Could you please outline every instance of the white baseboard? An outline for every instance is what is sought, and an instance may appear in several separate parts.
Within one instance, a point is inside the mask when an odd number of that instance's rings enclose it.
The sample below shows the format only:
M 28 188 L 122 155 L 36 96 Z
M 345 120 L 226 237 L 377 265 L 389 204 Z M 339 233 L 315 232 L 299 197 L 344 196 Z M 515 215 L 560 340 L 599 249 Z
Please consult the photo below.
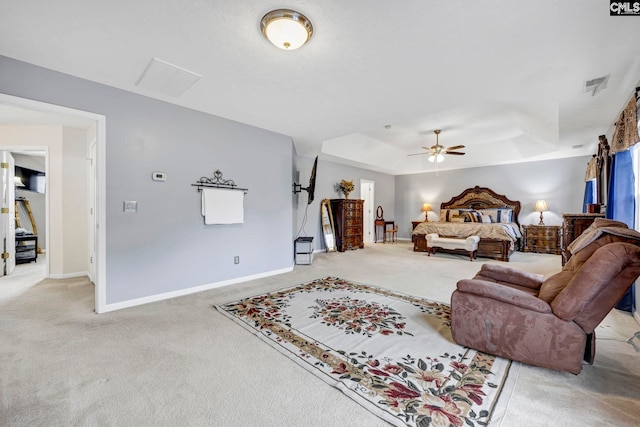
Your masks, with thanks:
M 48 278 L 53 279 L 64 279 L 75 278 L 79 277 L 88 276 L 88 272 L 84 271 L 84 272 L 67 273 L 61 274 L 50 274 L 49 273 Z
M 105 305 L 99 312 L 104 313 L 160 301 L 187 295 L 213 289 L 253 280 L 276 275 L 282 274 L 293 271 L 293 266 L 286 268 L 267 272 L 254 275 L 246 276 L 219 282 L 216 282 L 198 286 L 149 296 Z

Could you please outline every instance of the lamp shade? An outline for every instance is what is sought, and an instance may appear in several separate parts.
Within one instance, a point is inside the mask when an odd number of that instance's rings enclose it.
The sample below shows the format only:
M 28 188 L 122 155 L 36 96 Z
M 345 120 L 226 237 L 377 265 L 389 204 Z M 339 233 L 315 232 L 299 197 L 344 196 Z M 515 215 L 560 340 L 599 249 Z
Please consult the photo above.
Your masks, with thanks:
M 297 49 L 306 43 L 311 37 L 313 33 L 313 28 L 311 23 L 305 16 L 298 12 L 286 9 L 278 9 L 268 13 L 261 19 L 261 30 L 264 36 L 273 44 L 277 47 L 284 50 L 293 50 Z
M 425 221 L 429 221 L 428 217 L 428 213 L 432 211 L 434 211 L 429 203 L 424 203 L 421 210 L 424 212 L 425 212 Z
M 544 226 L 545 225 L 543 221 L 543 211 L 548 211 L 548 208 L 545 200 L 537 200 L 534 209 L 535 212 L 540 212 L 540 221 L 538 225 L 540 226 Z
M 548 208 L 545 200 L 537 200 L 534 209 L 535 212 L 541 212 L 550 210 Z

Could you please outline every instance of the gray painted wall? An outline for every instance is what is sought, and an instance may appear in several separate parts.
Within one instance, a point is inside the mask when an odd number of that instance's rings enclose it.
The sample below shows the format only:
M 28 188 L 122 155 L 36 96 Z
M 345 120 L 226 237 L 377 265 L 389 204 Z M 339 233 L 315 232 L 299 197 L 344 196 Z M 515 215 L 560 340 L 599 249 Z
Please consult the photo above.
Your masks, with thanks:
M 399 238 L 411 238 L 411 220 L 424 220 L 424 214 L 421 210 L 422 204 L 426 202 L 430 203 L 435 211 L 430 218 L 437 218 L 441 203 L 460 193 L 467 188 L 475 186 L 488 187 L 500 194 L 521 202 L 522 208 L 519 218 L 521 225 L 538 224 L 540 214 L 533 211 L 536 200 L 545 199 L 550 210 L 544 213 L 544 222 L 548 225 L 560 225 L 562 221 L 562 214 L 582 212 L 584 189 L 584 176 L 590 155 L 572 158 L 475 168 L 461 170 L 433 172 L 410 175 L 396 176 L 396 210 L 399 227 Z
M 486 186 L 523 203 L 520 223 L 537 223 L 537 214 L 532 212 L 534 201 L 544 197 L 552 211 L 544 214 L 546 224 L 560 224 L 562 212 L 581 212 L 584 173 L 589 157 L 584 157 L 434 173 L 394 176 L 319 160 L 314 202 L 307 207 L 307 192 L 292 195 L 292 182 L 298 170 L 300 184 L 307 186 L 314 158 L 295 156 L 291 138 L 271 132 L 108 87 L 0 56 L 0 92 L 105 115 L 107 119 L 106 175 L 107 243 L 107 304 L 285 269 L 293 264 L 293 240 L 298 235 L 314 236 L 316 250 L 324 248 L 320 227 L 319 206 L 322 198 L 340 198 L 335 186 L 342 179 L 353 180 L 357 187 L 351 197 L 359 197 L 361 179 L 375 181 L 375 205 L 383 206 L 385 219 L 394 219 L 399 226 L 399 237 L 409 239 L 412 221 L 424 218 L 420 208 L 425 201 L 437 209 L 440 203 L 474 185 Z M 245 224 L 229 226 L 205 226 L 200 212 L 200 195 L 190 184 L 202 176 L 212 176 L 216 169 L 250 191 L 245 198 Z M 138 200 L 138 213 L 122 213 L 122 203 L 126 200 Z M 168 173 L 168 182 L 162 183 L 150 180 L 153 170 Z M 232 264 L 235 255 L 240 256 L 240 265 Z
M 336 186 L 342 179 L 354 181 L 355 188 L 350 198 L 360 198 L 360 179 L 374 181 L 375 195 L 374 208 L 379 205 L 383 206 L 385 219 L 394 219 L 395 184 L 393 176 L 381 173 L 335 163 L 319 159 L 317 169 L 315 195 L 314 202 L 308 206 L 306 224 L 302 227 L 307 200 L 307 193 L 304 191 L 296 196 L 297 202 L 297 207 L 295 215 L 297 224 L 296 235 L 314 237 L 314 248 L 324 250 L 325 246 L 321 230 L 320 215 L 320 201 L 325 198 L 332 199 L 343 198 L 342 194 L 336 190 Z M 299 171 L 300 183 L 303 187 L 307 187 L 314 159 L 296 155 L 296 166 Z
M 289 137 L 98 84 L 0 56 L 0 92 L 104 115 L 106 119 L 106 255 L 107 304 L 285 269 L 292 266 L 292 229 L 291 190 L 292 141 Z M 203 176 L 211 177 L 217 168 L 228 178 L 249 189 L 244 205 L 245 221 L 243 225 L 205 226 L 200 211 L 200 195 L 191 184 Z M 123 213 L 124 200 L 138 201 L 138 213 Z M 152 171 L 163 171 L 169 175 L 166 183 L 151 181 Z M 234 266 L 232 258 L 240 255 L 240 264 Z

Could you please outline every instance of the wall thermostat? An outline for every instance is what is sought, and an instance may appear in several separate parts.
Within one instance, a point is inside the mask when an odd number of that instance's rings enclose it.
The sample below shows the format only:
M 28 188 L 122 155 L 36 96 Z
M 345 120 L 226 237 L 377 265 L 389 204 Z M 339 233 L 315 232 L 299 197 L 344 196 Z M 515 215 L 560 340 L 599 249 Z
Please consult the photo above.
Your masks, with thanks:
M 166 181 L 167 177 L 167 174 L 163 172 L 153 172 L 152 175 L 152 179 L 155 181 Z

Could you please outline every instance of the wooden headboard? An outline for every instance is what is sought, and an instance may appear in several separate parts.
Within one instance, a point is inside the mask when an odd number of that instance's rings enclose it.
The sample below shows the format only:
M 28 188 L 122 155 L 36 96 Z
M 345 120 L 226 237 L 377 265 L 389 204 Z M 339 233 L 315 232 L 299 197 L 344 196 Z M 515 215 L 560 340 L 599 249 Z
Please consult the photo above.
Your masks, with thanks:
M 486 187 L 475 186 L 475 187 L 464 190 L 460 195 L 452 197 L 449 201 L 441 203 L 440 209 L 450 209 L 469 208 L 477 210 L 481 209 L 502 208 L 511 208 L 513 212 L 512 220 L 519 225 L 518 217 L 521 209 L 521 202 L 511 200 L 505 196 L 496 193 L 492 190 Z

